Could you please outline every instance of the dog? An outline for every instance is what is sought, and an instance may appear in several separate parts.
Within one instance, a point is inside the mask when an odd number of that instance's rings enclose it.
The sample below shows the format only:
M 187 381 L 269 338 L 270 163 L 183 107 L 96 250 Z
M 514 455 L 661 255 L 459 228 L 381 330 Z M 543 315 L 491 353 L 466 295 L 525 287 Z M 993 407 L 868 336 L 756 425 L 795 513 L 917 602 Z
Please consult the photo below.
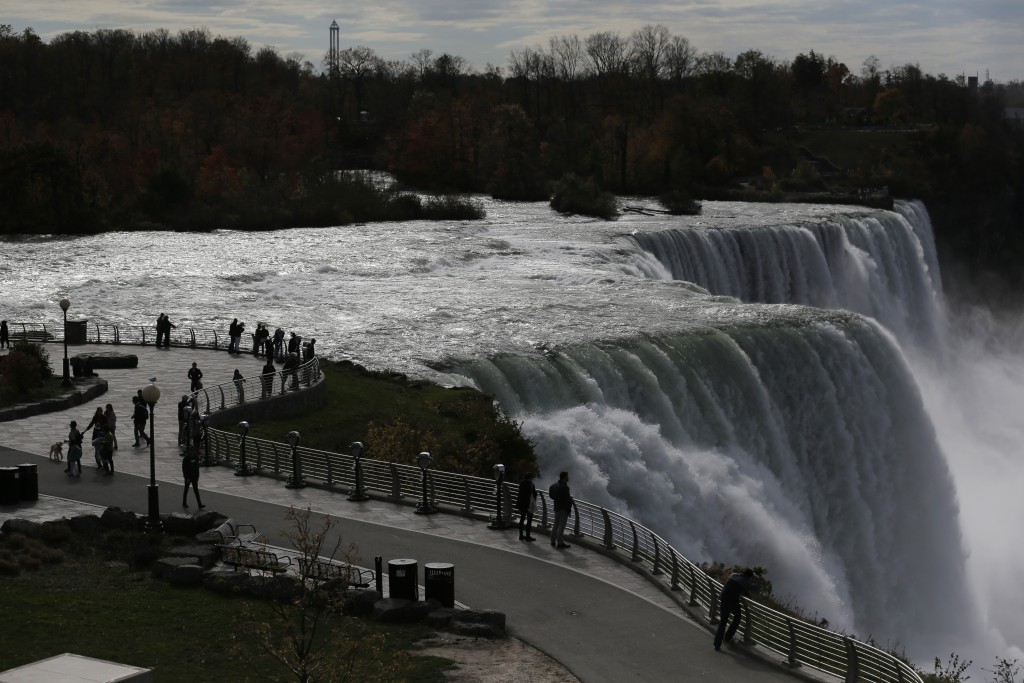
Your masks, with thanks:
M 55 442 L 50 448 L 48 456 L 50 460 L 57 461 L 63 461 L 63 442 Z

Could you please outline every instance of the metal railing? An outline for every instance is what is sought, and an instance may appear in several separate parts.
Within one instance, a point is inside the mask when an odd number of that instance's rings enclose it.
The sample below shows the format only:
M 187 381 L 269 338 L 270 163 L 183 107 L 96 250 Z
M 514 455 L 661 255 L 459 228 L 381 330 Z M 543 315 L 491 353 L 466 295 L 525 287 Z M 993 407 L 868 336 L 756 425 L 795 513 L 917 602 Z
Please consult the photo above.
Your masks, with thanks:
M 423 493 L 423 472 L 419 467 L 288 445 L 212 429 L 208 431 L 206 462 L 245 468 L 251 473 L 287 477 L 291 484 L 304 477 L 317 479 L 324 488 L 352 494 L 356 492 L 356 466 L 360 468 L 360 483 L 364 490 L 394 500 L 418 501 Z M 756 644 L 782 655 L 789 667 L 807 666 L 842 679 L 847 683 L 922 683 L 915 669 L 894 655 L 840 633 L 833 632 L 744 598 L 741 631 L 743 644 Z M 658 585 L 680 594 L 681 601 L 710 624 L 718 623 L 718 602 L 723 586 L 653 531 L 626 516 L 576 498 L 567 528 L 574 536 L 592 538 L 623 563 L 635 563 L 648 570 L 645 574 Z M 456 508 L 464 514 L 478 513 L 497 520 L 497 498 L 501 495 L 501 522 L 511 525 L 514 515 L 512 501 L 517 484 L 504 482 L 499 493 L 495 480 L 436 470 L 426 470 L 427 496 L 434 502 Z M 538 490 L 538 526 L 550 527 L 553 509 L 546 493 Z M 296 464 L 301 472 L 292 471 Z
M 233 379 L 213 386 L 206 386 L 190 394 L 192 405 L 198 408 L 200 415 L 224 410 L 256 401 L 268 399 L 288 392 L 310 387 L 320 381 L 322 374 L 318 357 L 314 357 L 294 369 L 283 369 L 237 381 Z
M 114 323 L 102 323 L 74 321 L 68 320 L 68 329 L 78 331 L 85 327 L 83 339 L 69 333 L 69 340 L 74 343 L 99 344 L 155 345 L 156 339 L 155 325 L 122 325 Z M 218 350 L 227 349 L 230 339 L 226 333 L 219 333 L 215 330 L 179 326 L 170 330 L 168 337 L 169 346 L 184 348 L 198 348 Z M 51 325 L 39 323 L 8 322 L 10 341 L 53 342 L 64 342 L 63 323 Z M 240 344 L 240 353 L 252 353 L 254 344 L 254 333 L 245 333 Z M 287 347 L 288 339 L 283 345 Z

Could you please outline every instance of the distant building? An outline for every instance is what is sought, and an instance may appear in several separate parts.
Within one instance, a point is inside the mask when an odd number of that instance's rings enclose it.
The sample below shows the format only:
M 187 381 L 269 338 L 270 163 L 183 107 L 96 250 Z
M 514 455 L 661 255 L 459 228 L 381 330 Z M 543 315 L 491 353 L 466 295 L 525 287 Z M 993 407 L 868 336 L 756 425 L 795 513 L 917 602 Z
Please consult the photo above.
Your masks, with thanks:
M 337 72 L 339 67 L 340 41 L 340 31 L 339 26 L 336 21 L 332 21 L 329 28 L 329 44 L 328 61 L 330 73 L 334 76 Z

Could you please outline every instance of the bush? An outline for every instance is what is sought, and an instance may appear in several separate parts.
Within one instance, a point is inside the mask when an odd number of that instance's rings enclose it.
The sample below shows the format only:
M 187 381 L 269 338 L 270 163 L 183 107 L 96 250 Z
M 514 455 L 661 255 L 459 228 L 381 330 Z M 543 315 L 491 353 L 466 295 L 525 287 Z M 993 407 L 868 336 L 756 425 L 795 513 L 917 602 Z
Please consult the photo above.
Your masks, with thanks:
M 686 192 L 682 190 L 672 190 L 660 196 L 659 201 L 668 212 L 673 215 L 699 215 L 702 210 L 702 206 L 701 202 L 694 199 Z
M 610 193 L 602 191 L 592 179 L 582 179 L 573 174 L 567 174 L 555 183 L 553 195 L 550 201 L 551 207 L 561 213 L 594 216 L 606 219 L 610 219 L 618 215 L 615 196 Z
M 19 341 L 12 345 L 10 353 L 0 359 L 0 386 L 9 391 L 21 395 L 28 394 L 53 377 L 49 362 L 49 354 L 41 345 L 29 342 Z
M 60 521 L 49 521 L 41 523 L 40 532 L 40 539 L 51 545 L 62 545 L 71 539 L 72 535 L 71 528 L 64 520 Z

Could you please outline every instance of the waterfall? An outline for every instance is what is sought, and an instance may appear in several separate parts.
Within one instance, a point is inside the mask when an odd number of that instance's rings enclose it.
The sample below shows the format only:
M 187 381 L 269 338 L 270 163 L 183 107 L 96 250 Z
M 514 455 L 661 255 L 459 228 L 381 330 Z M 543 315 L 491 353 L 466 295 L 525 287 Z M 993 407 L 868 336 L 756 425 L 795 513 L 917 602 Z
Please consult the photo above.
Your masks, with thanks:
M 911 375 L 892 339 L 873 322 L 853 314 L 820 314 L 795 307 L 773 325 L 700 330 L 663 338 L 578 346 L 547 355 L 511 355 L 473 363 L 457 369 L 524 421 L 524 430 L 536 444 L 542 460 L 542 483 L 566 469 L 578 496 L 634 517 L 663 534 L 691 559 L 767 566 L 779 592 L 838 626 L 883 643 L 900 643 L 921 652 L 922 625 L 927 625 L 927 645 L 955 643 L 969 609 L 953 486 Z M 914 574 L 914 590 L 907 591 L 908 574 Z
M 654 255 L 669 271 L 673 278 L 694 283 L 713 293 L 732 296 L 746 302 L 804 304 L 817 307 L 858 312 L 876 319 L 900 337 L 929 348 L 943 335 L 942 293 L 936 253 L 928 214 L 920 202 L 899 201 L 895 211 L 837 215 L 829 220 L 760 226 L 690 227 L 636 233 L 632 237 L 640 248 Z

